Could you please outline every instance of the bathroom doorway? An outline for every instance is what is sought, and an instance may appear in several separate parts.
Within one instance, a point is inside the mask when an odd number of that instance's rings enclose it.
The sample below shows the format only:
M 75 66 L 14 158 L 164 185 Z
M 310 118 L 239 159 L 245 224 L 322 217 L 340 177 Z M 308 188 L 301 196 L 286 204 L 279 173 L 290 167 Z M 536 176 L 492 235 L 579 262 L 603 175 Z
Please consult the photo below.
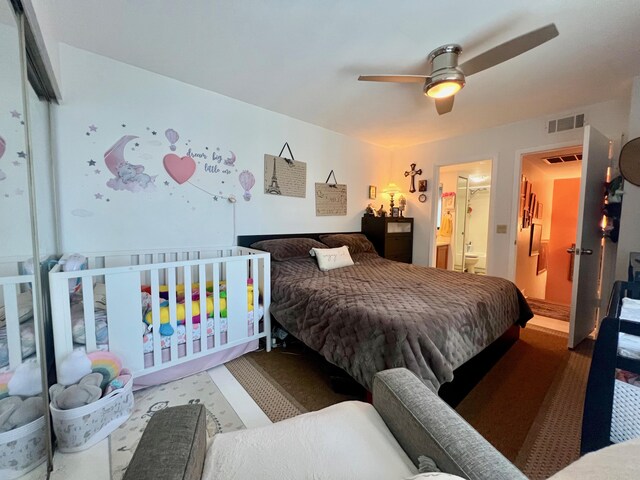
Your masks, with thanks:
M 487 268 L 487 249 L 491 195 L 491 182 L 492 160 L 479 161 L 438 167 L 439 189 L 436 228 L 436 267 L 461 272 L 484 275 Z
M 529 153 L 521 157 L 520 203 L 518 209 L 516 275 L 515 282 L 527 299 L 541 326 L 568 333 L 573 283 L 573 265 L 574 257 L 571 252 L 576 243 L 582 163 L 582 145 L 577 145 L 554 150 Z

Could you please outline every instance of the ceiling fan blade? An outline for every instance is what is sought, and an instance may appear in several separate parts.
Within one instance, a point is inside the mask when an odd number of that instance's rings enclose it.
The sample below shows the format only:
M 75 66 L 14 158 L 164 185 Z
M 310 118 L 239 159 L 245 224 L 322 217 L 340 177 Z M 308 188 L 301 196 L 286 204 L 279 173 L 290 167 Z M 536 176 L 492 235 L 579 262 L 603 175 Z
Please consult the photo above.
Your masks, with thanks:
M 504 62 L 538 46 L 558 36 L 559 33 L 554 23 L 548 25 L 513 39 L 495 47 L 459 65 L 465 76 L 469 76 Z
M 453 107 L 454 101 L 455 96 L 453 95 L 448 97 L 436 99 L 435 102 L 436 109 L 439 115 L 442 115 L 451 112 Z
M 388 82 L 401 83 L 422 83 L 426 81 L 429 77 L 425 76 L 415 75 L 360 75 L 357 80 L 364 81 Z

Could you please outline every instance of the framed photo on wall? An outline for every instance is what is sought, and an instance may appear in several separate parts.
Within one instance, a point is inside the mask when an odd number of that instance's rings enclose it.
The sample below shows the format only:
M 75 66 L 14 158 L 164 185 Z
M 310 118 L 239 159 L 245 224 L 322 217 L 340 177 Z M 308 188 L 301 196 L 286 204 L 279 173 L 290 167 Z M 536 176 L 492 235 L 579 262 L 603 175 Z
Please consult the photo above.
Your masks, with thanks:
M 545 240 L 541 241 L 540 248 L 540 252 L 538 258 L 536 275 L 539 275 L 547 270 L 547 261 L 549 241 Z
M 530 243 L 529 256 L 535 256 L 540 254 L 541 243 L 542 229 L 542 224 L 536 223 L 532 223 Z
M 370 185 L 369 188 L 369 199 L 376 199 L 377 193 L 377 187 L 373 185 Z

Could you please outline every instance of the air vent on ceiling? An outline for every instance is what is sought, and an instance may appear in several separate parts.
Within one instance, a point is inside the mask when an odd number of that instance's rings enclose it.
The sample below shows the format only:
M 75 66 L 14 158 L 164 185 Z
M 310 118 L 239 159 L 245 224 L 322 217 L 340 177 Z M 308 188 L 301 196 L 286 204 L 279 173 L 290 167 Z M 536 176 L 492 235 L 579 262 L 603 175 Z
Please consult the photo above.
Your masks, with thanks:
M 576 128 L 582 128 L 585 123 L 585 114 L 577 114 L 577 115 L 565 117 L 548 121 L 547 126 L 547 133 L 553 133 L 567 131 Z
M 571 154 L 569 155 L 555 156 L 547 157 L 542 159 L 545 163 L 550 164 L 557 164 L 568 163 L 577 161 L 582 160 L 582 154 Z

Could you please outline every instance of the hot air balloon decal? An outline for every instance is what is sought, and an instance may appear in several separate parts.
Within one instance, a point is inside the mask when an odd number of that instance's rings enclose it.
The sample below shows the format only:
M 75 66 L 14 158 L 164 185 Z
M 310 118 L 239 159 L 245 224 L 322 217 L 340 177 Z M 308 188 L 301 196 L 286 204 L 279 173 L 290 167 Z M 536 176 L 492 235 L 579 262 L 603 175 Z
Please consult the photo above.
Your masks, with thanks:
M 165 136 L 170 143 L 170 148 L 171 152 L 176 150 L 176 145 L 175 145 L 179 139 L 179 133 L 172 129 L 167 129 L 165 132 Z
M 255 177 L 249 170 L 245 170 L 240 173 L 239 178 L 240 183 L 245 192 L 243 195 L 244 200 L 248 202 L 251 198 L 250 190 L 255 184 Z
M 0 135 L 0 157 L 1 159 L 4 154 L 6 149 L 6 141 Z

